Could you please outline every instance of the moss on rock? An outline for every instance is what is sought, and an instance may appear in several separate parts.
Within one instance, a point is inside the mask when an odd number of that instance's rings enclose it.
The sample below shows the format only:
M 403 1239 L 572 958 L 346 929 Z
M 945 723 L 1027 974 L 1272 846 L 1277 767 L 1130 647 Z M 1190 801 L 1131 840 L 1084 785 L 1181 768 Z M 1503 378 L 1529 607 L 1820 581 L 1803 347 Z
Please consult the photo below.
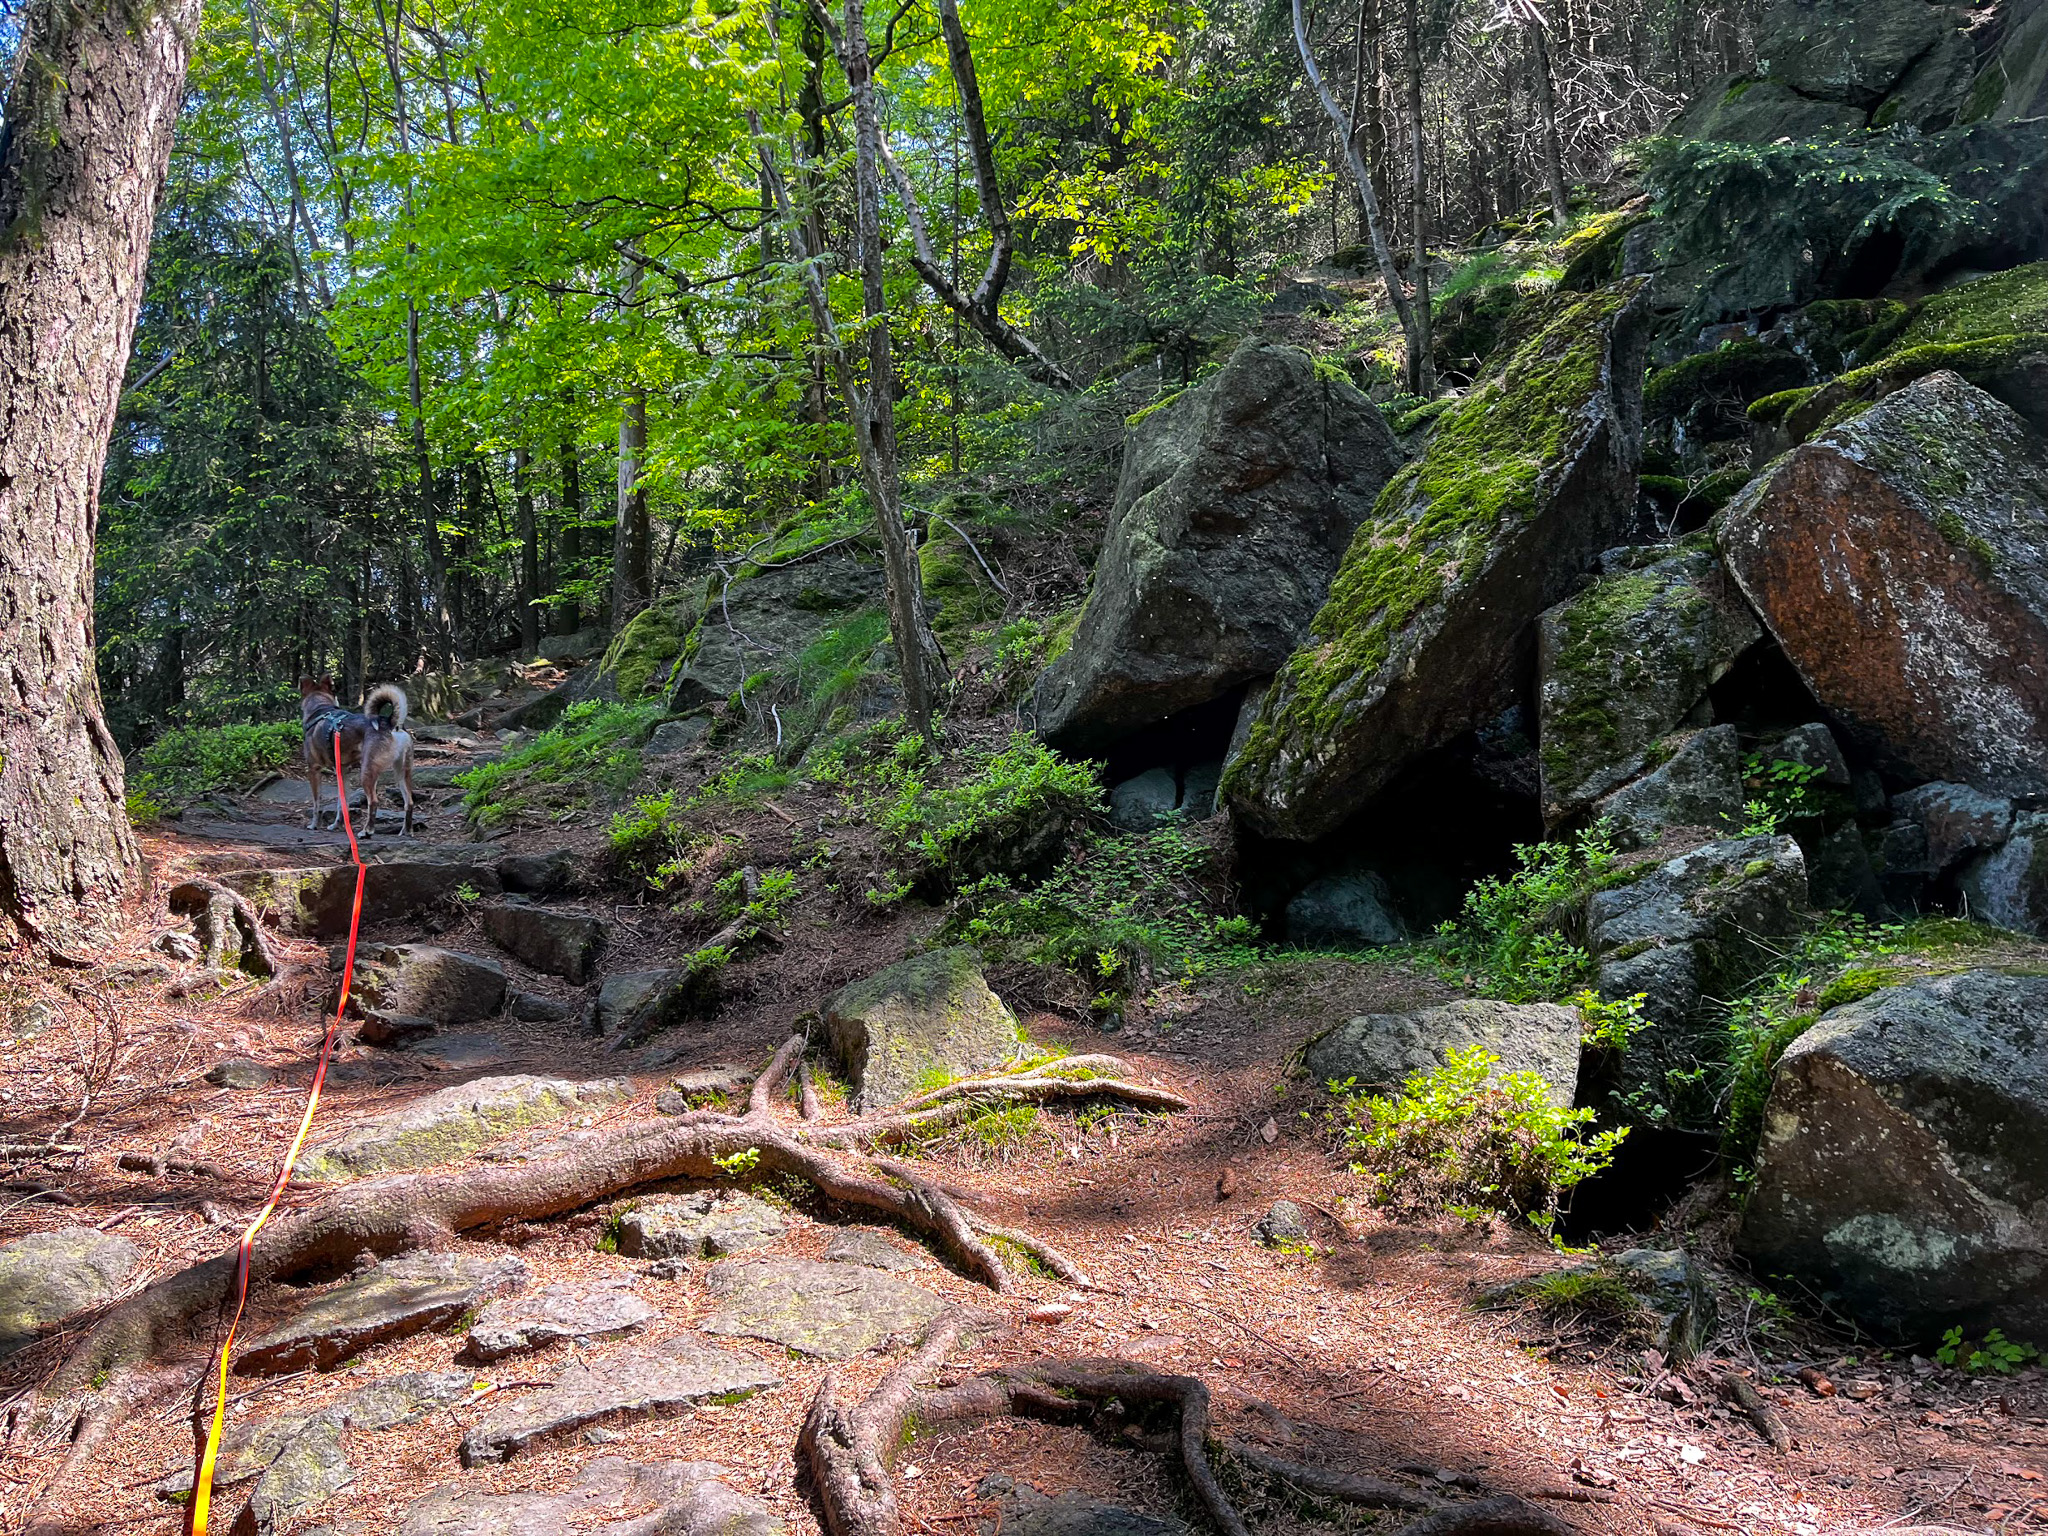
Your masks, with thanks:
M 614 638 L 599 664 L 600 677 L 611 677 L 621 700 L 629 703 L 641 697 L 651 685 L 664 681 L 668 669 L 683 652 L 686 630 L 694 627 L 694 614 L 690 625 L 682 624 L 674 607 L 660 603 L 639 611 Z

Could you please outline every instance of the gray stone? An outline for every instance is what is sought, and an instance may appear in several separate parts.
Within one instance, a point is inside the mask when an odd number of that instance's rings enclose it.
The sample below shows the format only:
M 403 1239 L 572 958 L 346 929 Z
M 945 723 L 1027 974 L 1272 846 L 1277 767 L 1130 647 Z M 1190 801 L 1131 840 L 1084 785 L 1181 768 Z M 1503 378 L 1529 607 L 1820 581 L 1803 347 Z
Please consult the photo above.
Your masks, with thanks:
M 0 1356 L 13 1352 L 62 1319 L 112 1300 L 140 1262 L 139 1251 L 126 1238 L 90 1227 L 78 1226 L 28 1234 L 0 1245 Z
M 565 1339 L 596 1339 L 640 1330 L 661 1315 L 656 1308 L 616 1283 L 592 1285 L 558 1284 L 529 1294 L 492 1301 L 479 1313 L 468 1334 L 469 1352 L 479 1360 L 488 1362 Z
M 2009 838 L 1997 851 L 1981 855 L 1965 866 L 1957 881 L 1971 917 L 2002 927 L 2037 936 L 2048 935 L 2048 813 L 2032 811 L 2017 815 Z
M 1825 723 L 1811 722 L 1787 733 L 1763 753 L 1765 759 L 1786 761 L 1822 771 L 1817 783 L 1836 788 L 1849 789 L 1854 780 L 1840 745 Z
M 1577 814 L 1652 767 L 1661 741 L 1687 721 L 1712 685 L 1762 636 L 1762 630 L 1710 551 L 1681 551 L 1603 576 L 1580 594 L 1544 612 L 1539 625 L 1539 726 L 1544 814 L 1552 826 Z
M 576 1010 L 570 1004 L 532 992 L 516 991 L 511 994 L 506 1010 L 510 1017 L 520 1022 L 562 1022 L 572 1017 Z
M 436 1034 L 410 1042 L 403 1048 L 406 1053 L 439 1071 L 464 1070 L 500 1063 L 506 1059 L 508 1052 L 502 1041 L 492 1036 L 472 1033 L 452 1034 Z
M 1947 128 L 1954 123 L 1969 94 L 1976 71 L 1976 52 L 1969 37 L 1961 30 L 1950 30 L 1913 64 L 1871 115 L 1872 127 L 1903 126 L 1926 132 Z
M 572 1530 L 579 1536 L 781 1536 L 787 1526 L 765 1506 L 729 1486 L 727 1469 L 715 1463 L 672 1461 L 638 1464 L 616 1457 L 597 1457 L 585 1465 L 573 1483 L 552 1492 L 492 1493 L 447 1484 L 413 1503 L 397 1536 L 559 1536 Z M 619 1509 L 636 1512 L 615 1520 L 606 1517 Z
M 836 1233 L 827 1244 L 823 1254 L 825 1262 L 858 1264 L 871 1268 L 895 1272 L 905 1272 L 933 1267 L 931 1261 L 920 1253 L 914 1253 L 874 1231 L 863 1228 L 851 1228 Z
M 1498 716 L 1520 677 L 1531 623 L 1575 589 L 1592 557 L 1618 543 L 1636 515 L 1643 365 L 1651 313 L 1647 278 L 1626 278 L 1595 293 L 1556 293 L 1529 317 L 1524 339 L 1500 368 L 1439 416 L 1421 461 L 1395 478 L 1360 527 L 1307 637 L 1274 679 L 1225 771 L 1224 790 L 1241 822 L 1260 835 L 1310 842 L 1342 824 L 1416 760 Z
M 1897 821 L 1918 825 L 1924 832 L 1925 872 L 1933 876 L 1946 872 L 1971 855 L 2001 847 L 2011 833 L 2015 812 L 2011 800 L 1986 794 L 1961 784 L 1937 783 L 1924 785 L 1893 797 L 1890 805 Z
M 1676 138 L 1751 144 L 1770 144 L 1785 138 L 1804 141 L 1840 138 L 1864 128 L 1870 114 L 1863 108 L 1805 97 L 1777 81 L 1736 74 L 1722 77 L 1704 88 L 1667 131 Z
M 418 1016 L 365 1008 L 357 1035 L 358 1040 L 367 1045 L 400 1049 L 438 1034 L 440 1026 L 435 1020 Z
M 52 1005 L 38 998 L 18 1007 L 11 998 L 0 1004 L 6 1010 L 0 1017 L 5 1023 L 0 1025 L 16 1042 L 25 1043 L 38 1037 L 59 1020 L 60 1014 Z
M 748 677 L 793 659 L 830 629 L 841 628 L 864 611 L 882 606 L 884 581 L 880 566 L 843 547 L 794 558 L 769 570 L 746 570 L 728 585 L 713 577 L 700 612 L 687 615 L 693 626 L 670 684 L 669 709 L 682 715 L 728 699 Z
M 2048 794 L 2048 448 L 2010 408 L 1946 370 L 1923 377 L 1784 455 L 1740 492 L 1720 516 L 1718 539 L 1730 571 L 1820 703 L 1883 764 L 1902 777 L 1965 784 L 1994 795 Z
M 1754 1185 L 1745 1209 L 1738 1245 L 1762 1273 L 1795 1275 L 1832 1295 L 1857 1321 L 1889 1338 L 1922 1342 L 1953 1326 L 1974 1337 L 1993 1325 L 2020 1339 L 2048 1336 L 2048 984 L 2048 979 L 1978 970 L 1890 988 L 1829 1012 L 1784 1052 L 1767 1103 Z
M 1717 1320 L 1717 1309 L 1711 1287 L 1699 1265 L 1684 1251 L 1638 1248 L 1618 1253 L 1606 1261 L 1612 1270 L 1642 1298 L 1654 1324 L 1655 1344 L 1670 1365 L 1679 1365 L 1699 1354 L 1711 1336 Z
M 1270 1246 L 1276 1246 L 1305 1243 L 1310 1237 L 1306 1214 L 1298 1204 L 1289 1200 L 1281 1200 L 1274 1203 L 1257 1225 L 1256 1230 L 1260 1240 Z
M 1862 832 L 1853 822 L 1800 843 L 1808 864 L 1810 897 L 1816 908 L 1829 911 L 1853 911 L 1876 920 L 1890 911 L 1874 870 Z
M 983 1536 L 993 1536 L 997 1527 L 1013 1536 L 1187 1536 L 1188 1527 L 1178 1521 L 1131 1510 L 1072 1492 L 1063 1492 L 1047 1497 L 1027 1485 L 1016 1485 L 1015 1496 L 1000 1522 L 986 1522 Z
M 857 1110 L 870 1111 L 911 1096 L 934 1071 L 958 1077 L 1002 1067 L 1015 1057 L 1018 1043 L 1015 1017 L 987 986 L 977 952 L 965 946 L 936 950 L 901 961 L 832 995 L 824 1008 L 824 1022 L 832 1048 L 853 1085 Z
M 910 1344 L 947 1305 L 940 1296 L 867 1266 L 796 1259 L 731 1260 L 712 1269 L 708 1283 L 719 1308 L 702 1326 L 709 1333 L 767 1340 L 818 1358 L 844 1360 L 878 1349 L 893 1349 Z
M 559 849 L 545 854 L 508 854 L 497 862 L 496 871 L 506 891 L 534 896 L 554 895 L 570 887 L 574 881 L 574 856 L 569 849 Z
M 608 940 L 607 925 L 589 915 L 564 913 L 524 903 L 509 902 L 481 907 L 481 927 L 492 942 L 530 967 L 580 985 L 588 980 Z
M 1597 802 L 1597 815 L 1609 822 L 1616 847 L 1627 849 L 1654 844 L 1669 830 L 1694 827 L 1721 837 L 1741 831 L 1744 821 L 1743 761 L 1737 731 L 1729 724 L 1698 731 L 1679 739 L 1670 759 L 1642 778 Z
M 442 1027 L 475 1023 L 498 1013 L 508 990 L 505 973 L 496 961 L 427 945 L 365 945 L 359 950 L 350 999 L 355 1010 L 430 1019 Z
M 788 1223 L 775 1208 L 750 1195 L 727 1191 L 701 1191 L 678 1199 L 654 1201 L 636 1206 L 619 1217 L 617 1248 L 623 1256 L 654 1259 L 673 1257 L 719 1257 L 769 1245 L 785 1233 Z
M 1289 901 L 1285 913 L 1287 942 L 1306 947 L 1362 948 L 1397 943 L 1406 937 L 1403 926 L 1390 910 L 1391 895 L 1384 879 L 1373 871 L 1359 871 L 1318 877 Z
M 1110 787 L 1108 818 L 1119 829 L 1134 832 L 1147 831 L 1162 822 L 1177 808 L 1179 792 L 1176 776 L 1170 768 L 1156 767 Z
M 1759 66 L 1768 78 L 1809 98 L 1867 108 L 1876 107 L 1904 77 L 1911 66 L 1957 27 L 1953 13 L 1923 0 L 1782 0 L 1762 21 L 1757 40 Z
M 755 1361 L 685 1335 L 571 1365 L 547 1390 L 507 1397 L 462 1439 L 459 1457 L 467 1467 L 503 1462 L 531 1447 L 599 1423 L 683 1414 L 707 1401 L 733 1401 L 780 1385 L 780 1378 Z
M 630 1045 L 686 1022 L 703 1019 L 715 1010 L 720 993 L 718 971 L 684 967 L 670 967 L 611 975 L 602 982 L 594 1007 L 594 1022 L 598 1033 Z
M 1323 377 L 1302 350 L 1254 338 L 1241 344 L 1216 376 L 1145 413 L 1128 431 L 1116 502 L 1086 608 L 1067 652 L 1044 673 L 1037 688 L 1037 726 L 1048 741 L 1069 751 L 1093 751 L 1130 732 L 1273 673 L 1306 635 L 1354 532 L 1402 461 L 1402 452 L 1377 408 L 1348 382 Z
M 698 714 L 678 720 L 664 722 L 656 728 L 644 749 L 644 755 L 650 757 L 672 756 L 686 751 L 698 744 L 709 731 L 710 721 L 708 715 Z
M 1551 1003 L 1518 1004 L 1489 1000 L 1462 1000 L 1409 1013 L 1358 1016 L 1310 1041 L 1304 1052 L 1304 1070 L 1317 1084 L 1353 1082 L 1358 1089 L 1378 1093 L 1396 1093 L 1411 1076 L 1439 1069 L 1451 1051 L 1480 1047 L 1499 1059 L 1496 1073 L 1533 1072 L 1549 1083 L 1555 1102 L 1569 1106 L 1576 1093 L 1582 1026 L 1576 1010 Z
M 280 1447 L 278 1454 L 258 1476 L 242 1516 L 236 1521 L 235 1536 L 268 1536 L 287 1521 L 318 1506 L 354 1481 L 354 1470 L 344 1450 L 341 1426 L 326 1417 L 317 1417 Z
M 340 938 L 349 932 L 356 880 L 351 865 L 329 865 L 316 868 L 238 872 L 223 875 L 220 881 L 247 897 L 258 910 L 272 916 L 284 933 L 313 938 Z M 414 859 L 369 863 L 363 879 L 362 925 L 371 928 L 453 908 L 464 888 L 486 895 L 496 894 L 502 886 L 496 869 L 472 862 Z
M 254 1090 L 269 1086 L 272 1080 L 271 1069 L 249 1058 L 233 1057 L 218 1063 L 205 1074 L 205 1081 L 214 1086 L 243 1091 Z
M 1215 814 L 1218 804 L 1218 795 L 1224 763 L 1218 760 L 1192 765 L 1184 774 L 1180 807 L 1187 821 L 1206 821 Z
M 661 1113 L 680 1114 L 695 1108 L 736 1104 L 743 1101 L 758 1073 L 734 1064 L 719 1063 L 683 1071 L 672 1078 L 668 1088 L 657 1099 L 657 1108 Z
M 1764 946 L 1768 937 L 1793 932 L 1808 913 L 1808 880 L 1803 854 L 1793 838 L 1777 836 L 1722 840 L 1693 849 L 1621 885 L 1596 892 L 1589 901 L 1588 922 L 1601 995 L 1611 1000 L 1645 994 L 1643 1016 L 1650 1026 L 1635 1034 L 1617 1068 L 1616 1103 L 1632 1096 L 1662 1102 L 1671 1073 L 1687 1073 L 1725 1058 L 1725 1024 L 1702 999 L 1733 995 L 1772 954 Z
M 447 1323 L 489 1298 L 524 1286 L 528 1268 L 517 1258 L 430 1252 L 391 1259 L 323 1294 L 288 1321 L 248 1344 L 235 1361 L 237 1370 L 250 1374 L 276 1374 L 308 1368 L 326 1369 L 379 1343 L 401 1338 Z
M 520 1074 L 484 1078 L 441 1089 L 355 1127 L 340 1138 L 315 1149 L 303 1162 L 298 1177 L 310 1181 L 347 1179 L 385 1171 L 454 1162 L 510 1132 L 631 1097 L 632 1085 L 623 1078 L 578 1082 Z

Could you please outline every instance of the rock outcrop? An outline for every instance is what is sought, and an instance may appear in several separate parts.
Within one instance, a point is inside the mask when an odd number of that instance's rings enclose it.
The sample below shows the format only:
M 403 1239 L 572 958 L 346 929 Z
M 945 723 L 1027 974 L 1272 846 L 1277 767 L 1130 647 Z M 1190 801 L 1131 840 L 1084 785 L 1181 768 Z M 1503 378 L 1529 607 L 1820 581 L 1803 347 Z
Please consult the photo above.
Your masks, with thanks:
M 291 1319 L 249 1343 L 235 1359 L 236 1369 L 244 1373 L 274 1374 L 297 1370 L 329 1368 L 378 1343 L 405 1337 L 454 1320 L 490 1298 L 522 1288 L 528 1277 L 527 1266 L 517 1258 L 447 1253 L 419 1253 L 390 1259 L 319 1297 Z
M 952 947 L 912 957 L 841 989 L 825 1004 L 824 1021 L 832 1049 L 853 1084 L 857 1107 L 865 1112 L 895 1103 L 915 1092 L 929 1076 L 958 1077 L 1002 1067 L 1016 1056 L 1018 1036 L 1015 1016 L 987 986 L 978 954 L 969 947 Z
M 582 985 L 590 977 L 607 940 L 606 924 L 589 915 L 558 912 L 525 903 L 507 902 L 483 907 L 481 914 L 482 927 L 493 943 L 534 969 L 562 977 L 574 985 Z
M 525 1295 L 494 1300 L 485 1306 L 472 1325 L 468 1337 L 469 1353 L 479 1361 L 488 1362 L 564 1340 L 591 1340 L 639 1331 L 660 1316 L 658 1310 L 616 1281 L 592 1285 L 554 1285 Z
M 1723 514 L 1718 541 L 1733 576 L 1820 702 L 1893 770 L 1909 778 L 1957 781 L 2002 794 L 2048 793 L 2048 451 L 2011 410 L 1950 372 L 1926 377 L 1783 457 L 1733 500 Z
M 682 644 L 681 657 L 669 685 L 670 708 L 680 714 L 726 700 L 755 674 L 789 663 L 829 630 L 844 626 L 867 610 L 879 610 L 885 584 L 879 563 L 848 547 L 791 556 L 767 569 L 744 564 L 729 584 L 713 579 L 701 615 Z
M 493 1493 L 452 1484 L 434 1490 L 412 1505 L 398 1536 L 557 1536 L 570 1530 L 588 1536 L 781 1536 L 787 1525 L 762 1503 L 735 1490 L 725 1479 L 731 1475 L 719 1464 L 675 1460 L 641 1464 L 614 1457 L 598 1457 L 588 1462 L 574 1480 L 557 1491 Z M 609 1517 L 621 1509 L 634 1512 L 615 1519 Z
M 1707 691 L 1763 633 L 1711 550 L 1685 550 L 1630 552 L 1613 563 L 1626 566 L 1601 577 L 1580 594 L 1544 613 L 1539 628 L 1539 711 L 1544 815 L 1552 826 L 1576 815 L 1654 766 L 1659 742 L 1691 718 Z
M 617 1251 L 626 1256 L 656 1259 L 679 1257 L 720 1257 L 768 1245 L 784 1234 L 788 1224 L 775 1208 L 752 1196 L 732 1191 L 704 1191 L 686 1196 L 637 1205 L 619 1217 Z
M 1404 458 L 1380 412 L 1351 383 L 1319 374 L 1307 352 L 1254 338 L 1241 344 L 1219 374 L 1141 415 L 1128 430 L 1117 497 L 1088 602 L 1069 649 L 1043 675 L 1037 690 L 1038 729 L 1047 741 L 1069 751 L 1093 751 L 1134 730 L 1274 673 L 1302 640 L 1356 529 Z
M 1862 1323 L 1894 1339 L 1926 1342 L 1953 1325 L 1975 1336 L 1993 1325 L 2020 1339 L 2048 1336 L 2048 1023 L 2048 979 L 1979 970 L 1892 988 L 1831 1011 L 1787 1049 L 1778 1067 L 1765 1112 L 1756 1181 L 1744 1213 L 1739 1245 L 1762 1272 L 1795 1274 L 1832 1293 Z
M 125 1237 L 85 1225 L 29 1234 L 0 1245 L 0 1357 L 13 1352 L 65 1318 L 112 1300 L 140 1262 L 141 1254 Z
M 710 1287 L 720 1306 L 702 1326 L 709 1333 L 765 1340 L 816 1358 L 842 1360 L 880 1349 L 908 1346 L 947 1305 L 937 1294 L 866 1265 L 794 1259 L 768 1259 L 724 1262 L 711 1271 Z
M 460 1026 L 494 1016 L 504 1004 L 508 984 L 504 970 L 496 961 L 428 945 L 363 945 L 358 954 L 349 1003 L 360 1013 L 376 1013 L 428 1020 L 439 1026 Z
M 1463 1000 L 1404 1014 L 1357 1016 L 1310 1041 L 1304 1052 L 1304 1068 L 1316 1083 L 1353 1081 L 1360 1091 L 1396 1093 L 1410 1076 L 1439 1069 L 1451 1051 L 1479 1047 L 1498 1058 L 1497 1074 L 1531 1071 L 1549 1083 L 1555 1103 L 1570 1105 L 1577 1091 L 1582 1024 L 1575 1009 L 1552 1003 L 1517 1004 L 1486 1000 Z
M 1534 619 L 1566 595 L 1597 552 L 1618 542 L 1634 516 L 1648 289 L 1641 279 L 1629 279 L 1594 294 L 1560 294 L 1502 371 L 1442 413 L 1423 458 L 1394 477 L 1360 528 L 1307 639 L 1276 677 L 1225 771 L 1224 792 L 1250 827 L 1269 836 L 1308 840 L 1339 824 L 1417 755 L 1453 739 L 1492 715 L 1525 658 Z
M 482 1078 L 432 1092 L 354 1127 L 337 1139 L 309 1151 L 297 1177 L 310 1182 L 343 1180 L 383 1172 L 455 1161 L 511 1132 L 630 1097 L 632 1084 L 622 1078 L 580 1082 L 521 1074 Z
M 1659 754 L 1668 752 L 1668 758 L 1643 777 L 1597 802 L 1596 813 L 1609 825 L 1615 846 L 1626 849 L 1655 844 L 1664 833 L 1679 828 L 1701 829 L 1717 837 L 1735 834 L 1743 827 L 1744 803 L 1743 759 L 1736 728 L 1724 724 L 1656 743 Z

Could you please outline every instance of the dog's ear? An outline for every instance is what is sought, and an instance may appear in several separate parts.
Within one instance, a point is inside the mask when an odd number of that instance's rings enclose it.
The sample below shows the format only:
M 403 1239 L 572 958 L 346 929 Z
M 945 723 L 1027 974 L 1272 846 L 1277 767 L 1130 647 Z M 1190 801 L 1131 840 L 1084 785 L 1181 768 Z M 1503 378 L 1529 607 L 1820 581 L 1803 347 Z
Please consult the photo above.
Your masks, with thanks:
M 331 676 L 320 678 L 319 687 L 320 692 L 332 695 L 336 688 L 335 679 Z
M 298 687 L 302 697 L 314 691 L 317 686 L 316 680 L 308 676 L 302 675 L 298 682 Z

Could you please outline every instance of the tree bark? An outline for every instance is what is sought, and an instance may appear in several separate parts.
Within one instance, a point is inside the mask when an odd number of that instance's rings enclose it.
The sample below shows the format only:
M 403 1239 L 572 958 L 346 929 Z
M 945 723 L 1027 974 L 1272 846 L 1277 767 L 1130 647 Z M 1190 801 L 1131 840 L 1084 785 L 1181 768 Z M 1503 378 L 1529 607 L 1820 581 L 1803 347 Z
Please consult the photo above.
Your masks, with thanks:
M 619 439 L 616 512 L 613 551 L 612 620 L 614 630 L 622 630 L 635 613 L 646 606 L 651 596 L 649 561 L 650 534 L 646 495 L 642 477 L 647 438 L 645 388 L 636 382 L 622 406 Z M 621 301 L 629 306 L 636 301 L 643 268 L 630 254 L 622 262 Z
M 1410 132 L 1410 222 L 1414 321 L 1408 365 L 1408 388 L 1415 394 L 1434 397 L 1436 390 L 1428 262 L 1428 184 L 1423 121 L 1423 71 L 1418 0 L 1404 0 L 1404 15 L 1407 112 Z
M 1563 170 L 1563 159 L 1556 114 L 1553 71 L 1541 12 L 1531 2 L 1524 25 L 1531 45 L 1547 187 L 1552 207 L 1553 223 L 1561 230 L 1569 224 L 1569 197 Z
M 513 449 L 512 470 L 518 531 L 521 544 L 519 603 L 522 648 L 529 658 L 539 651 L 541 630 L 539 538 L 534 499 L 528 477 L 529 455 L 525 445 Z
M 556 590 L 581 577 L 583 504 L 578 461 L 574 445 L 564 439 L 557 450 L 561 481 L 561 510 L 564 516 L 557 538 L 556 572 L 554 582 Z M 573 635 L 581 626 L 580 606 L 576 601 L 566 601 L 555 605 L 553 631 L 556 635 Z
M 123 764 L 104 720 L 94 658 L 93 567 L 99 485 L 142 293 L 155 207 L 164 181 L 191 42 L 199 26 L 199 0 L 176 0 L 137 10 L 113 0 L 38 0 L 27 12 L 0 131 L 0 943 L 26 936 L 51 950 L 77 946 L 105 923 L 138 867 L 138 848 L 125 816 Z

